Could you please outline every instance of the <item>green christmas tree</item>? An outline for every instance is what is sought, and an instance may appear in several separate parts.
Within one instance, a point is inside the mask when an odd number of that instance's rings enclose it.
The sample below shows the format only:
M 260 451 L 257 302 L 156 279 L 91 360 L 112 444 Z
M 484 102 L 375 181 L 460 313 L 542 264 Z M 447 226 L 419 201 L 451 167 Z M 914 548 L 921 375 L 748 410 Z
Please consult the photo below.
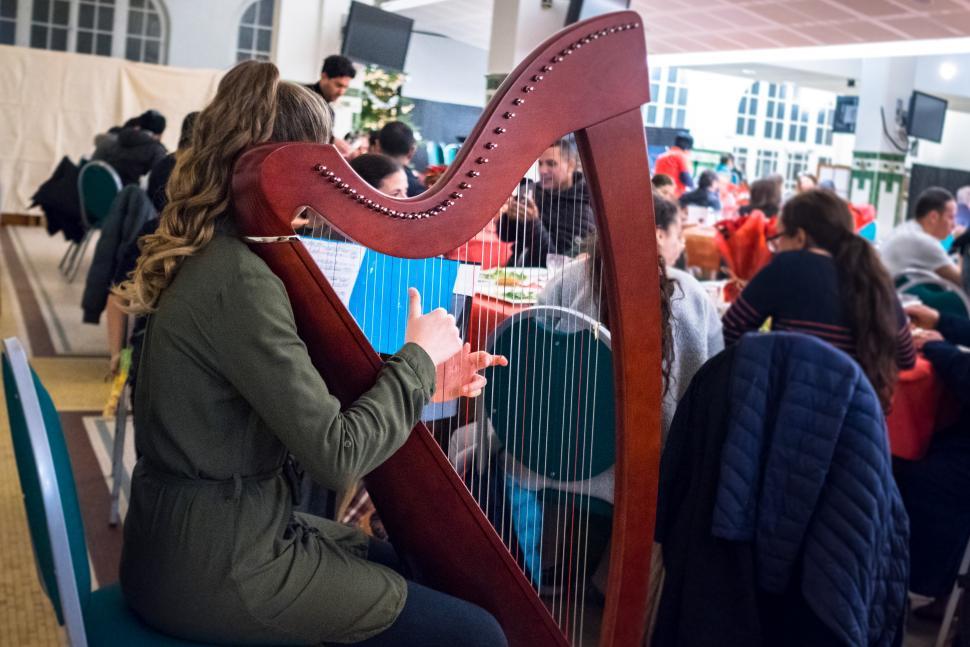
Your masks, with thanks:
M 362 94 L 362 108 L 357 124 L 357 130 L 378 130 L 385 124 L 392 121 L 402 121 L 414 127 L 408 116 L 414 108 L 413 102 L 401 96 L 401 88 L 407 77 L 401 72 L 394 72 L 375 65 L 370 65 L 365 68 L 364 79 L 364 88 Z

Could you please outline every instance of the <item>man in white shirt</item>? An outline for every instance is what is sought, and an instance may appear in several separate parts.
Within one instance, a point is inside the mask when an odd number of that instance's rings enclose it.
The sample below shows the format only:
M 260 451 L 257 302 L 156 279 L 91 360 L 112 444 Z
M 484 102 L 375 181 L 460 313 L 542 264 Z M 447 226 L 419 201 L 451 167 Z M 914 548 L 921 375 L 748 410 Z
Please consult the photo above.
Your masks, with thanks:
M 914 218 L 899 225 L 880 250 L 886 267 L 894 277 L 909 269 L 920 269 L 934 272 L 961 287 L 961 274 L 959 266 L 952 261 L 940 243 L 952 233 L 955 223 L 956 203 L 952 194 L 944 188 L 932 187 L 923 191 L 917 199 Z

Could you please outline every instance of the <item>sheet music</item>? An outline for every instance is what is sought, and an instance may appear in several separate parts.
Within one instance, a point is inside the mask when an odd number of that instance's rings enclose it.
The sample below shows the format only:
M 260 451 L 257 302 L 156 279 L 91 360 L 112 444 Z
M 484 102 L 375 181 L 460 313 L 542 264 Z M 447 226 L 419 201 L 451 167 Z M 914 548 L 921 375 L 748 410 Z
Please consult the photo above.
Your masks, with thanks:
M 366 249 L 362 246 L 350 243 L 304 237 L 300 238 L 313 259 L 329 282 L 344 305 L 349 306 L 352 292 L 361 268 Z

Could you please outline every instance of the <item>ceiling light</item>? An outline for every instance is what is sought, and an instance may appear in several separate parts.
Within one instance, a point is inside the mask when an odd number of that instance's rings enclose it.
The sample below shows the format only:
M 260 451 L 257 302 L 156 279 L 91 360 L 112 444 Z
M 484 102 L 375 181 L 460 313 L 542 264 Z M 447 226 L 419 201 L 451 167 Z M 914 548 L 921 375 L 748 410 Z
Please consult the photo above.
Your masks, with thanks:
M 949 81 L 953 79 L 957 74 L 957 69 L 956 65 L 951 62 L 943 62 L 939 67 L 938 71 L 940 76 L 943 80 Z

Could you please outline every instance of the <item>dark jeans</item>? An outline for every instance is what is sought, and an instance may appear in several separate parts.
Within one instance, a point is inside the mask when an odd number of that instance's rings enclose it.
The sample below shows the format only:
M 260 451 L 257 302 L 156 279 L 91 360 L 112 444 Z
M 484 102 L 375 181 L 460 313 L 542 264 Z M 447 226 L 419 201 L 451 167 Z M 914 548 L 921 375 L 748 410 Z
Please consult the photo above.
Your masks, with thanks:
M 353 645 L 361 647 L 421 646 L 426 647 L 505 647 L 508 643 L 500 626 L 492 615 L 480 607 L 452 596 L 442 593 L 407 580 L 407 597 L 404 607 L 396 620 L 388 629 L 373 637 Z M 401 564 L 393 548 L 389 543 L 371 539 L 368 555 L 369 560 L 401 571 Z

